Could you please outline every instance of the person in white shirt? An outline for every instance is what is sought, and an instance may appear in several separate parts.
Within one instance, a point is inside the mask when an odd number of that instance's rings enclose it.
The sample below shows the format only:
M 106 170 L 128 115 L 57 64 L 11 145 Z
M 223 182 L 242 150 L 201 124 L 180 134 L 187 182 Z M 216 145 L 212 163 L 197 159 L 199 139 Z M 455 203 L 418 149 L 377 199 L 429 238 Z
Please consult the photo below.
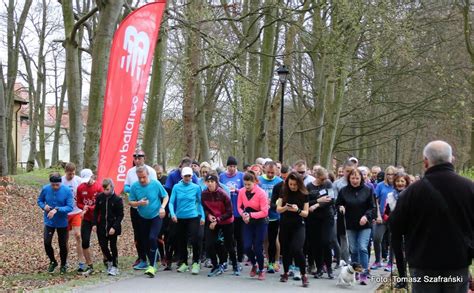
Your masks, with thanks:
M 77 191 L 77 187 L 81 184 L 81 178 L 75 174 L 76 168 L 75 164 L 70 162 L 66 164 L 65 169 L 65 175 L 61 177 L 62 185 L 67 186 L 71 191 L 73 195 L 74 203 L 73 211 L 68 214 L 68 237 L 72 230 L 72 234 L 76 241 L 76 249 L 79 262 L 79 267 L 77 270 L 78 272 L 82 272 L 86 269 L 82 247 L 81 234 L 81 227 L 82 219 L 81 214 L 82 210 L 77 207 L 76 196 Z

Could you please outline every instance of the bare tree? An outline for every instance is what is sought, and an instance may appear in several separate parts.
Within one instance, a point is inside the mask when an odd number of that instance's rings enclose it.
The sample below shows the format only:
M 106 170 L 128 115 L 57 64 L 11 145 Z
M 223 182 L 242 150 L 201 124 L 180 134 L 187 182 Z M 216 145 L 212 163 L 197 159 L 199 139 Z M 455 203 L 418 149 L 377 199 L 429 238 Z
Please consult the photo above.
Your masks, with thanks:
M 30 8 L 32 4 L 33 0 L 25 0 L 20 16 L 17 20 L 15 17 L 15 8 L 16 4 L 14 0 L 9 0 L 7 8 L 7 39 L 8 57 L 6 85 L 5 90 L 6 117 L 7 143 L 8 152 L 7 153 L 9 174 L 15 174 L 17 169 L 16 154 L 14 147 L 14 136 L 12 136 L 13 123 L 17 123 L 12 117 L 15 93 L 14 89 L 18 71 L 18 64 L 20 43 L 28 14 Z
M 3 66 L 0 62 L 0 78 L 1 76 L 0 83 L 0 176 L 5 176 L 8 174 L 7 145 L 7 128 L 5 123 L 6 119 L 5 95 L 4 87 L 3 70 Z
M 124 2 L 123 0 L 107 1 L 97 1 L 99 13 L 99 21 L 95 33 L 92 48 L 92 59 L 91 82 L 89 96 L 88 119 L 87 124 L 84 159 L 85 167 L 95 170 L 97 166 L 98 155 L 102 121 L 102 116 L 104 104 L 104 98 L 109 60 L 111 43 Z
M 85 22 L 86 16 L 76 23 L 74 17 L 74 13 L 72 0 L 63 0 L 62 5 L 63 17 L 64 21 L 65 37 L 63 44 L 65 48 L 66 56 L 66 82 L 68 102 L 69 123 L 70 161 L 76 164 L 77 168 L 80 170 L 83 166 L 83 127 L 82 116 L 81 93 L 81 69 L 79 63 L 79 55 L 78 42 L 76 38 L 76 32 L 81 23 Z

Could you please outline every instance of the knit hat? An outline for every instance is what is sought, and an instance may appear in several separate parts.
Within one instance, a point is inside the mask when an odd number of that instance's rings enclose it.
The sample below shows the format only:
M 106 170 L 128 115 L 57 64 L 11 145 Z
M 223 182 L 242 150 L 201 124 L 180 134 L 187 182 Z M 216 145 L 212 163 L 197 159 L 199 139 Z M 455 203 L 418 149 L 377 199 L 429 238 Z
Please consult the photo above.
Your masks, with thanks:
M 226 166 L 234 165 L 234 166 L 238 165 L 237 159 L 235 157 L 231 156 L 229 156 L 227 160 Z

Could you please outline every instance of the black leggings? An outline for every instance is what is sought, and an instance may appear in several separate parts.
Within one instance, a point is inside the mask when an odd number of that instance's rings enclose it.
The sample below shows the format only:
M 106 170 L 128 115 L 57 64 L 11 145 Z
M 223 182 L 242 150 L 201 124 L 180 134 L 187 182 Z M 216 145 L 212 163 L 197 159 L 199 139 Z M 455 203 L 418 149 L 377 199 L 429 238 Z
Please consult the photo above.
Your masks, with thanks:
M 68 234 L 67 227 L 61 228 L 57 228 L 45 226 L 44 231 L 44 245 L 46 253 L 49 258 L 51 262 L 57 263 L 56 258 L 55 260 L 54 250 L 52 246 L 52 240 L 56 230 L 58 235 L 58 240 L 60 251 L 61 266 L 66 266 L 68 252 L 67 248 L 68 238 Z
M 118 267 L 118 256 L 117 243 L 118 235 L 116 234 L 112 235 L 108 235 L 108 232 L 105 226 L 98 226 L 97 229 L 97 235 L 99 244 L 102 252 L 108 262 L 112 262 L 114 267 Z M 110 248 L 109 250 L 109 246 L 110 244 Z
M 81 225 L 81 230 L 82 248 L 84 249 L 88 249 L 90 246 L 90 240 L 93 226 L 91 222 L 83 219 Z
M 158 249 L 162 259 L 168 259 L 166 248 L 167 244 L 168 245 L 165 241 L 168 237 L 168 232 L 169 232 L 168 228 L 170 220 L 170 219 L 167 214 L 162 220 L 162 225 L 161 230 L 158 236 Z
M 331 241 L 335 235 L 333 235 L 334 231 L 334 219 L 331 215 L 330 217 L 312 219 L 307 222 L 308 225 L 311 229 L 311 233 L 308 234 L 309 238 L 310 247 L 316 263 L 317 270 L 321 273 L 324 263 L 326 266 L 328 273 L 332 273 L 332 264 Z
M 268 262 L 271 263 L 275 263 L 276 247 L 276 243 L 278 235 L 279 227 L 279 220 L 275 220 L 273 221 L 269 221 L 268 228 Z
M 162 219 L 158 216 L 151 219 L 141 218 L 140 237 L 140 242 L 144 244 L 145 251 L 149 261 L 150 266 L 155 266 L 155 263 L 159 260 L 158 243 L 158 236 L 160 232 L 162 224 Z
M 243 259 L 244 252 L 243 245 L 243 225 L 245 225 L 241 217 L 234 217 L 234 238 L 236 243 L 237 257 L 237 261 L 242 263 Z
M 304 245 L 303 250 L 304 255 L 307 257 L 307 265 L 310 267 L 314 266 L 315 261 L 312 249 L 311 248 L 310 242 L 310 238 L 314 232 L 310 229 L 314 226 L 307 222 L 306 221 L 305 230 L 305 241 Z
M 219 231 L 222 231 L 224 238 L 224 245 L 226 249 L 226 253 L 220 253 L 220 257 L 219 262 L 222 265 L 227 259 L 227 253 L 228 253 L 233 266 L 236 266 L 236 257 L 234 244 L 233 233 L 233 224 L 220 225 L 216 225 L 214 230 L 209 229 L 209 223 L 206 223 L 205 236 L 206 249 L 207 255 L 211 260 L 214 268 L 216 268 L 218 263 L 216 253 L 217 239 L 219 235 Z
M 171 264 L 173 261 L 173 253 L 175 257 L 177 256 L 177 252 L 176 241 L 177 235 L 176 226 L 177 224 L 173 222 L 169 217 L 166 229 L 167 227 L 167 232 L 164 236 L 165 246 L 165 251 L 167 262 L 167 264 Z M 161 228 L 165 230 L 165 227 Z
M 279 237 L 283 259 L 284 272 L 288 273 L 293 257 L 295 260 L 295 264 L 300 268 L 301 274 L 306 275 L 306 265 L 303 250 L 305 239 L 305 226 L 301 224 L 285 224 L 280 222 L 280 232 Z
M 187 246 L 188 242 L 192 245 L 193 251 L 193 263 L 200 263 L 200 256 L 202 241 L 202 232 L 200 224 L 200 216 L 195 218 L 185 219 L 178 219 L 178 222 L 176 223 L 177 247 L 178 254 L 180 259 L 179 264 L 183 263 L 188 264 L 188 253 Z
M 140 237 L 141 216 L 139 214 L 137 209 L 132 207 L 130 209 L 130 213 L 134 237 L 135 246 L 137 251 L 138 256 L 142 261 L 146 261 L 146 251 L 144 245 L 141 240 Z

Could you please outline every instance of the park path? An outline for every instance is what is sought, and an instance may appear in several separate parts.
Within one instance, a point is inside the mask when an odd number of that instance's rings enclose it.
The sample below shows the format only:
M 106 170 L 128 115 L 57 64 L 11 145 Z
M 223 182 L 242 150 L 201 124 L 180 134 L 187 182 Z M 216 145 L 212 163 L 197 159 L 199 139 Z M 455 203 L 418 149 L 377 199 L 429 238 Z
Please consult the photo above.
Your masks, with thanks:
M 289 292 L 290 289 L 293 292 L 339 292 L 343 293 L 356 292 L 374 292 L 380 285 L 381 278 L 388 278 L 390 274 L 380 269 L 376 271 L 372 271 L 372 278 L 367 286 L 357 284 L 349 288 L 337 286 L 336 279 L 332 280 L 326 279 L 314 279 L 311 275 L 309 288 L 301 288 L 301 281 L 296 281 L 290 280 L 285 284 L 279 282 L 280 273 L 274 274 L 267 274 L 266 281 L 260 281 L 250 278 L 248 274 L 251 267 L 244 267 L 242 276 L 233 276 L 231 271 L 225 272 L 223 275 L 211 278 L 207 277 L 208 269 L 202 269 L 200 275 L 195 276 L 190 273 L 186 273 L 182 274 L 175 271 L 170 272 L 160 269 L 155 278 L 150 278 L 144 275 L 143 272 L 136 272 L 129 278 L 116 281 L 111 280 L 104 284 L 84 287 L 74 290 L 73 292 L 149 292 L 242 292 Z M 337 269 L 335 276 L 340 273 Z

